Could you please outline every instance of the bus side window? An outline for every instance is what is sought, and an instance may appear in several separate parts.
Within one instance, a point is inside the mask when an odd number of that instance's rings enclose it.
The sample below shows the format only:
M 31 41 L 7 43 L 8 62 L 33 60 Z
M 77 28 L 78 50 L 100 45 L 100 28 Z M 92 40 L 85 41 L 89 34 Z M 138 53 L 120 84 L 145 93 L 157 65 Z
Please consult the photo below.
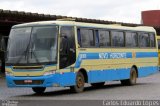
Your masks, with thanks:
M 94 35 L 94 31 L 91 29 L 80 29 L 81 41 L 81 46 L 84 47 L 95 47 L 95 42 Z
M 155 47 L 155 34 L 153 33 L 148 34 L 150 35 L 150 47 Z
M 156 40 L 158 41 L 158 49 L 160 49 L 160 40 Z
M 110 45 L 110 35 L 109 31 L 106 31 L 100 30 L 98 31 L 99 33 L 98 32 L 99 39 L 99 43 L 100 47 L 109 47 Z
M 79 46 L 81 47 L 81 38 L 80 33 L 80 29 L 77 29 L 77 33 L 78 41 Z
M 95 44 L 96 47 L 99 47 L 99 39 L 98 34 L 98 30 L 94 30 L 94 32 Z
M 124 47 L 124 33 L 123 32 L 115 31 L 111 31 L 112 38 L 111 36 L 112 40 L 112 46 L 115 47 Z
M 126 47 L 138 47 L 138 38 L 137 33 L 133 32 L 125 32 L 125 36 L 126 40 L 125 39 L 126 43 Z
M 149 36 L 147 33 L 139 33 L 139 46 L 142 47 L 150 47 L 150 43 Z

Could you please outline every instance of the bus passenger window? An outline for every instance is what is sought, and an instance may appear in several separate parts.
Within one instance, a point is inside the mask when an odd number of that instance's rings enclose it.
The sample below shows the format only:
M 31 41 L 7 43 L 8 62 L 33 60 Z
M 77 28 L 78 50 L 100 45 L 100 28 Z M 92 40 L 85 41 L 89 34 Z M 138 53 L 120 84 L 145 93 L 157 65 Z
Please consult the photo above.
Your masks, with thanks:
M 136 33 L 132 32 L 126 32 L 125 36 L 126 34 L 126 47 L 138 47 L 138 37 Z
M 95 46 L 94 35 L 93 37 L 94 33 L 93 35 L 93 30 L 86 29 L 82 29 L 80 30 L 81 40 L 81 46 L 84 47 L 91 47 Z
M 106 47 L 110 46 L 110 36 L 108 31 L 97 31 L 99 32 L 98 36 L 99 34 L 99 46 L 102 47 Z
M 153 33 L 148 34 L 150 35 L 150 47 L 155 47 L 155 34 Z
M 79 48 L 81 45 L 81 38 L 80 33 L 80 29 L 77 29 L 77 33 L 78 41 Z
M 158 49 L 160 49 L 160 40 L 156 40 L 158 41 Z
M 124 36 L 123 32 L 112 31 L 111 33 L 112 37 L 112 46 L 115 47 L 124 47 Z
M 149 37 L 148 34 L 144 33 L 140 33 L 139 36 L 139 46 L 142 47 L 150 47 Z

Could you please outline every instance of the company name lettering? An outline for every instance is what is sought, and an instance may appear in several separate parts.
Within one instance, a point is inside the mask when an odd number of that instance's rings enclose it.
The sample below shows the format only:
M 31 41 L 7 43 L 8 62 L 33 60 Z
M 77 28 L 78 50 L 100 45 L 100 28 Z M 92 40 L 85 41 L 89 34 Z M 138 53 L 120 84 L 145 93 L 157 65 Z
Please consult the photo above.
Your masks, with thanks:
M 99 58 L 102 59 L 115 59 L 126 58 L 126 53 L 99 53 Z

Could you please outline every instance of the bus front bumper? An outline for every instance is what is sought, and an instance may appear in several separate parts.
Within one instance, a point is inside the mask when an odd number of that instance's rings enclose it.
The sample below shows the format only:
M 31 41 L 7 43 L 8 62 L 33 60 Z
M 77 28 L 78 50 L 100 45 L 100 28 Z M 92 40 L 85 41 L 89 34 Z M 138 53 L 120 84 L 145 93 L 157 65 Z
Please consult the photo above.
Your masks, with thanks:
M 8 76 L 6 76 L 7 86 L 10 87 L 57 87 L 61 86 L 62 87 L 67 86 L 71 86 L 75 85 L 75 80 L 76 76 L 75 73 L 71 72 L 67 73 L 61 74 L 56 74 L 44 76 L 40 76 L 30 77 L 26 76 L 22 77 Z

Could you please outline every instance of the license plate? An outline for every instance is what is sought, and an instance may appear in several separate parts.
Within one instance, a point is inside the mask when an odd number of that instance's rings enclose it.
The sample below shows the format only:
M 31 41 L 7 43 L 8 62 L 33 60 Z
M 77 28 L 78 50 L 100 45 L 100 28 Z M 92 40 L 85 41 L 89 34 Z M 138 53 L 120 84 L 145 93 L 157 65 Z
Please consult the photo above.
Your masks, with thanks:
M 32 80 L 24 80 L 24 83 L 32 83 Z

